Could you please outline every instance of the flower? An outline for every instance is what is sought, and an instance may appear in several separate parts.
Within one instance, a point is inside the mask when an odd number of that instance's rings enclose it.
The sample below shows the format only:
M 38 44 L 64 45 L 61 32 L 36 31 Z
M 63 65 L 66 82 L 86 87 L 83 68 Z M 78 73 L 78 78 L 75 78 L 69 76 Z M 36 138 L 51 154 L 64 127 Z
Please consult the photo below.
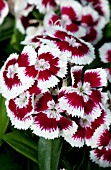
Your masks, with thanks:
M 35 112 L 34 121 L 32 125 L 31 126 L 31 130 L 33 130 L 33 133 L 39 136 L 41 136 L 47 139 L 53 139 L 61 136 L 65 138 L 67 137 L 64 135 L 75 133 L 77 129 L 77 126 L 75 122 L 69 119 L 62 109 L 60 109 L 58 101 L 56 103 L 50 93 L 51 92 L 46 92 L 46 93 L 42 95 L 39 99 L 37 97 L 37 102 L 35 98 Z M 58 98 L 59 100 L 59 97 Z
M 12 125 L 14 125 L 14 127 L 19 129 L 23 129 L 25 130 L 29 128 L 33 121 L 32 115 L 34 111 L 33 100 L 33 96 L 31 96 L 28 90 L 15 97 L 14 99 L 6 100 L 6 103 L 7 113 L 10 118 Z
M 90 151 L 90 159 L 101 167 L 107 168 L 105 167 L 111 167 L 111 136 L 110 132 L 106 129 L 101 133 L 98 143 L 99 141 L 98 145 L 99 147 L 95 149 Z
M 83 116 L 83 118 L 78 118 L 74 117 L 73 119 L 76 123 L 78 126 L 77 130 L 73 135 L 69 134 L 67 136 L 66 141 L 70 143 L 72 147 L 79 147 L 79 148 L 83 146 L 84 144 L 91 147 L 92 148 L 96 148 L 98 147 L 98 143 L 97 143 L 100 137 L 102 131 L 108 130 L 111 123 L 110 115 L 110 111 L 107 109 L 101 111 L 101 115 L 97 118 L 94 120 L 93 120 L 87 116 Z
M 104 70 L 100 68 L 96 69 L 89 70 L 85 71 L 84 76 L 84 81 L 81 80 L 82 68 L 82 66 L 75 66 L 71 68 L 71 70 L 72 86 L 68 87 L 64 87 L 61 89 L 65 95 L 59 100 L 61 108 L 63 107 L 63 102 L 64 104 L 64 106 L 67 111 L 68 114 L 73 116 L 77 116 L 83 118 L 86 114 L 89 118 L 90 116 L 93 120 L 99 116 L 100 116 L 101 112 L 101 108 L 104 104 L 105 101 L 103 101 L 104 99 L 104 94 L 101 90 L 97 89 L 100 88 L 104 86 L 106 86 L 107 81 L 106 78 L 106 74 Z M 90 108 L 89 106 L 90 104 Z
M 57 48 L 52 47 L 47 45 L 41 44 L 41 46 L 36 49 L 36 52 L 33 48 L 33 52 L 35 55 L 34 54 L 32 58 L 32 53 L 31 55 L 31 59 L 29 58 L 30 56 L 20 56 L 18 62 L 20 68 L 18 74 L 20 80 L 28 83 L 29 81 L 29 84 L 34 84 L 35 80 L 37 80 L 38 84 L 38 86 L 42 91 L 43 92 L 47 91 L 48 88 L 53 87 L 58 84 L 59 80 L 60 82 L 59 78 L 64 78 L 67 72 L 67 58 L 65 57 L 64 56 L 65 53 L 63 53 Z M 23 58 L 24 57 L 24 63 L 22 62 Z M 27 61 L 28 59 L 28 63 Z M 45 87 L 44 85 L 45 83 Z

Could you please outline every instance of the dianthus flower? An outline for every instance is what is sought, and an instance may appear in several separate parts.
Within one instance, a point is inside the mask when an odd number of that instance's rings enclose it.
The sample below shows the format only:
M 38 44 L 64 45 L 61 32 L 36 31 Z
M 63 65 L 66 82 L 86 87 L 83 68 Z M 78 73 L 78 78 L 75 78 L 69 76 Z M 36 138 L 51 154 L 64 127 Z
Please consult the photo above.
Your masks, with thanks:
M 101 131 L 101 134 L 98 139 L 97 143 L 98 147 L 97 148 L 90 151 L 90 159 L 101 167 L 107 168 L 105 167 L 111 167 L 111 135 L 109 131 L 107 130 L 109 129 L 105 129 Z
M 76 64 L 83 65 L 91 63 L 95 58 L 94 51 L 94 49 L 92 45 L 91 44 L 84 41 L 83 40 L 76 37 L 67 33 L 63 28 L 57 26 L 55 27 L 56 26 L 49 28 L 48 29 L 45 34 L 47 34 L 48 35 L 40 36 L 30 36 L 25 39 L 22 43 L 26 45 L 27 44 L 33 45 L 34 46 L 38 45 L 39 41 L 45 44 L 50 44 L 50 46 L 54 46 L 60 50 L 60 51 L 65 52 L 66 55 L 68 59 L 68 63 L 69 62 L 73 64 Z
M 34 121 L 32 125 L 31 126 L 32 131 L 33 129 L 33 133 L 39 136 L 41 136 L 45 138 L 52 139 L 62 136 L 62 137 L 67 138 L 67 134 L 72 134 L 73 132 L 75 133 L 77 129 L 77 126 L 75 122 L 68 118 L 66 113 L 61 109 L 60 109 L 58 100 L 55 98 L 57 98 L 57 95 L 56 97 L 52 96 L 50 92 L 47 92 L 44 94 L 38 99 L 38 95 L 35 99 L 35 112 Z M 58 94 L 58 99 L 61 97 L 61 96 L 62 95 Z
M 100 68 L 94 69 L 86 70 L 84 74 L 84 80 L 81 79 L 82 73 L 82 66 L 75 66 L 71 68 L 72 86 L 66 87 L 64 87 L 60 90 L 63 90 L 64 95 L 60 100 L 60 104 L 62 108 L 64 102 L 64 106 L 68 113 L 69 114 L 73 116 L 77 116 L 83 118 L 84 116 L 91 117 L 93 120 L 99 116 L 100 116 L 101 112 L 101 108 L 104 104 L 106 101 L 106 97 L 105 93 L 102 92 L 101 89 L 104 85 L 105 87 L 107 82 L 106 79 L 106 74 L 104 70 Z M 89 106 L 90 104 L 90 108 Z

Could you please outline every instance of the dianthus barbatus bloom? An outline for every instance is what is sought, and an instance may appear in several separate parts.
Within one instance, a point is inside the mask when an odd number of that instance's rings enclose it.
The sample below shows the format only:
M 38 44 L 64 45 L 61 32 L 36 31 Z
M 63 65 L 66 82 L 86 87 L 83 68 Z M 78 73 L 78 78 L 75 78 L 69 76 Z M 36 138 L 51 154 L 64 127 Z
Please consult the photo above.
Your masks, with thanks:
M 66 53 L 61 52 L 57 47 L 53 47 L 49 45 L 47 45 L 41 44 L 40 47 L 37 48 L 35 52 L 34 48 L 30 53 L 30 55 L 25 54 L 21 55 L 20 56 L 18 60 L 19 71 L 18 74 L 19 79 L 23 82 L 29 84 L 29 88 L 35 81 L 39 82 L 37 86 L 43 91 L 41 92 L 45 92 L 49 89 L 47 88 L 53 87 L 58 84 L 59 81 L 60 83 L 60 78 L 66 77 L 65 76 L 67 72 L 67 58 L 65 54 Z
M 110 17 L 110 13 L 109 2 L 106 0 L 81 0 L 82 4 L 84 5 L 88 4 L 87 3 L 91 6 L 98 12 L 100 16 L 105 18 L 107 24 L 108 20 L 109 22 Z
M 25 130 L 29 128 L 33 121 L 32 115 L 34 112 L 34 106 L 33 99 L 34 101 L 33 97 L 35 96 L 29 94 L 31 93 L 29 91 L 25 91 L 16 97 L 12 99 L 8 100 L 6 100 L 6 105 L 7 113 L 11 121 L 12 125 L 14 125 L 15 128 L 21 129 L 25 129 Z
M 21 93 L 25 91 L 23 90 L 26 90 L 34 84 L 34 82 L 30 82 L 30 80 L 26 81 L 21 81 L 21 80 L 18 75 L 19 70 L 22 70 L 19 67 L 20 63 L 24 63 L 25 66 L 26 64 L 30 62 L 32 65 L 34 56 L 36 57 L 37 54 L 31 46 L 25 46 L 23 50 L 19 57 L 19 55 L 15 53 L 16 54 L 11 54 L 4 64 L 0 71 L 0 76 L 1 88 L 1 92 L 4 97 L 8 99 L 14 98 L 20 94 Z M 23 62 L 25 59 L 25 63 Z
M 99 55 L 102 62 L 107 63 L 111 63 L 111 43 L 107 43 L 103 44 L 99 50 Z M 110 83 L 111 81 L 111 67 L 107 68 L 105 68 L 105 69 L 107 73 L 107 77 Z
M 4 0 L 0 0 L 0 25 L 3 23 L 4 19 L 7 15 L 9 11 L 9 8 L 7 2 Z
M 85 144 L 88 146 L 91 146 L 91 148 L 95 148 L 99 146 L 98 145 L 97 141 L 98 141 L 102 131 L 108 129 L 109 129 L 109 125 L 111 124 L 110 112 L 107 108 L 106 110 L 102 110 L 101 115 L 97 118 L 94 120 L 90 117 L 90 118 L 87 116 L 83 116 L 83 118 L 75 118 L 74 116 L 73 120 L 75 120 L 75 121 L 78 126 L 78 128 L 76 132 L 72 135 L 68 134 L 66 140 L 72 145 L 70 146 L 81 147 Z
M 45 15 L 43 22 L 44 28 L 44 29 L 49 26 L 52 26 L 57 25 L 61 26 L 65 29 L 66 29 L 69 34 L 79 37 L 79 38 L 84 36 L 86 35 L 86 31 L 85 28 L 81 27 L 80 25 L 75 23 L 76 22 L 72 22 L 72 20 L 65 16 L 64 18 L 61 13 L 61 16 L 59 16 L 55 13 L 51 11 L 49 12 Z
M 55 101 L 50 93 L 51 92 L 47 92 L 44 94 L 38 99 L 38 95 L 37 97 L 37 101 L 35 97 L 35 111 L 34 122 L 31 126 L 31 128 L 33 131 L 33 133 L 39 136 L 41 136 L 48 139 L 53 139 L 61 136 L 65 138 L 67 138 L 67 134 L 71 134 L 77 130 L 77 126 L 75 122 L 68 118 L 65 113 L 61 108 L 60 110 L 59 103 L 56 101 Z
M 101 135 L 99 136 L 98 143 L 98 148 L 95 149 L 90 151 L 90 159 L 101 167 L 107 168 L 105 167 L 111 167 L 111 135 L 109 131 L 107 130 L 109 129 L 103 129 L 105 130 L 101 131 Z
M 100 88 L 107 85 L 106 76 L 106 72 L 101 68 L 86 70 L 84 74 L 84 80 L 81 80 L 82 72 L 82 66 L 75 66 L 71 68 L 72 86 L 66 87 L 64 87 L 61 89 L 64 94 L 64 96 L 59 99 L 60 105 L 61 108 L 65 108 L 65 109 L 69 115 L 76 116 L 83 118 L 86 116 L 92 119 L 93 120 L 98 117 L 100 116 L 101 112 L 101 106 L 102 108 L 105 102 L 106 104 L 107 96 L 106 98 L 106 93 L 101 92 Z
M 84 41 L 83 40 L 69 34 L 61 27 L 56 26 L 52 27 L 54 26 L 50 27 L 50 29 L 48 26 L 46 33 L 46 34 L 56 39 L 54 41 L 54 39 L 52 40 L 54 45 L 55 45 L 61 50 L 59 51 L 66 52 L 67 52 L 68 60 L 69 62 L 76 64 L 83 65 L 91 63 L 94 59 L 95 57 L 94 53 L 94 49 L 92 45 L 91 44 Z M 39 39 L 44 43 L 48 43 L 47 39 L 43 38 L 44 39 Z M 49 42 L 50 44 L 51 39 L 48 40 L 50 40 Z

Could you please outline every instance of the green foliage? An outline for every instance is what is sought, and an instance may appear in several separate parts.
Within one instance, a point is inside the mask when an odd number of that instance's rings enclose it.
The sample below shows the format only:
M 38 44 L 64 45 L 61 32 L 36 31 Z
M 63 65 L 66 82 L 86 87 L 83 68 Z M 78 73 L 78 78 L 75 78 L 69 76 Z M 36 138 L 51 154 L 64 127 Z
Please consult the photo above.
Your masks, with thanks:
M 11 36 L 13 33 L 14 22 L 14 18 L 10 15 L 9 16 L 8 15 L 1 26 L 0 24 L 0 42 L 4 42 L 3 41 L 11 38 Z
M 5 104 L 5 100 L 0 93 L 0 141 L 1 143 L 4 134 L 7 128 L 9 121 L 9 119 L 7 115 Z
M 58 165 L 60 157 L 62 146 L 62 139 L 60 138 L 52 140 L 50 140 L 40 137 L 38 145 L 38 156 L 39 166 L 40 170 L 56 170 L 58 169 Z
M 13 131 L 15 132 L 8 133 L 4 135 L 3 140 L 7 143 L 13 148 L 17 151 L 25 156 L 31 160 L 37 163 L 38 163 L 37 156 L 37 150 L 38 152 L 37 146 L 37 142 L 33 140 L 34 139 L 28 137 L 28 136 L 24 134 L 20 131 Z

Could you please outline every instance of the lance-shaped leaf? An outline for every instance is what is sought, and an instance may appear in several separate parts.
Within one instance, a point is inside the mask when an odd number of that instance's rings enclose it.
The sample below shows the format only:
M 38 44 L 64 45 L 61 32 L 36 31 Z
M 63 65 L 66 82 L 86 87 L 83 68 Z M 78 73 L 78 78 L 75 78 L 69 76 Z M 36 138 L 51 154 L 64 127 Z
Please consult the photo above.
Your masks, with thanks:
M 62 146 L 62 140 L 61 138 L 57 138 L 53 140 L 49 140 L 42 137 L 40 137 L 38 145 L 38 156 L 39 166 L 40 170 L 56 170 L 58 169 L 58 165 L 61 152 Z
M 8 125 L 9 121 L 9 119 L 6 112 L 5 102 L 5 98 L 2 97 L 2 95 L 0 95 L 0 141 L 1 141 L 4 134 Z
M 5 135 L 4 136 L 3 138 L 6 143 L 7 143 L 13 148 L 17 151 L 25 156 L 31 160 L 37 163 L 38 163 L 37 158 L 37 150 L 38 152 L 37 146 L 37 142 L 35 141 L 31 138 L 21 132 L 17 131 L 16 131 L 9 133 Z

